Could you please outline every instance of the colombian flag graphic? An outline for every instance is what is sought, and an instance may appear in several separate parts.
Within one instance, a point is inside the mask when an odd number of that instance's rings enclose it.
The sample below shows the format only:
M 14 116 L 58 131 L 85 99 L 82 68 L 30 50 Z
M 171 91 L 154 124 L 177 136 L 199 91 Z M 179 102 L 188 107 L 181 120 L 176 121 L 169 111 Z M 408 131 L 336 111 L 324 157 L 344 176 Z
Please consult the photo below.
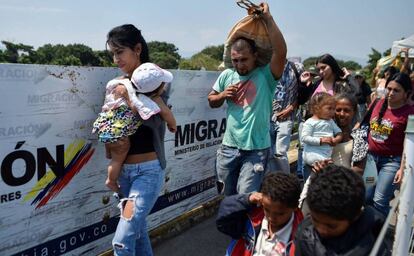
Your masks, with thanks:
M 85 164 L 89 161 L 93 154 L 95 149 L 91 147 L 91 143 L 87 143 L 83 140 L 76 140 L 68 146 L 68 147 L 65 151 L 64 156 L 65 164 L 64 173 L 61 177 L 57 177 L 52 170 L 48 170 L 45 176 L 37 182 L 33 188 L 28 192 L 24 198 L 24 201 L 32 200 L 31 205 L 35 205 L 37 209 L 47 204 L 49 200 L 50 200 L 57 196 L 69 183 L 75 175 L 77 175 Z

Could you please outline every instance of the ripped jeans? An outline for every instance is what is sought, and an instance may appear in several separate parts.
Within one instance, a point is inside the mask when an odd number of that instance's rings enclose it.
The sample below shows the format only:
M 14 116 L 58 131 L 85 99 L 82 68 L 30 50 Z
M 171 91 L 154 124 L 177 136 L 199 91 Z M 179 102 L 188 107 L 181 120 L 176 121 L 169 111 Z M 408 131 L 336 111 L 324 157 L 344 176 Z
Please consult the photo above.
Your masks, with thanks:
M 114 251 L 114 255 L 144 256 L 149 255 L 153 255 L 150 241 L 148 236 L 146 218 L 154 205 L 163 185 L 165 173 L 158 160 L 135 164 L 124 164 L 118 181 L 122 195 L 127 196 L 120 201 L 121 215 L 112 243 Z M 130 218 L 125 218 L 123 209 L 128 201 L 131 200 L 134 202 L 134 207 Z
M 241 150 L 237 148 L 221 145 L 217 152 L 216 166 L 217 186 L 219 193 L 227 196 L 235 194 L 241 194 L 248 193 L 259 190 L 264 176 L 269 155 L 269 148 L 258 150 Z

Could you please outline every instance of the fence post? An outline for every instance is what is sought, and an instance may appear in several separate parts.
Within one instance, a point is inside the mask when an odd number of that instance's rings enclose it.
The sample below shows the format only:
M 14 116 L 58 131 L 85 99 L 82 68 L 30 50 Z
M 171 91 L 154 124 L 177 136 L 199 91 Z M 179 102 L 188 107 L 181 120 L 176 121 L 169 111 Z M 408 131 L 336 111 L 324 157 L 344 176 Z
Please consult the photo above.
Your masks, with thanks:
M 403 182 L 407 184 L 404 185 L 405 188 L 401 195 L 396 230 L 396 234 L 393 249 L 393 255 L 409 255 L 409 249 L 412 226 L 413 218 L 414 200 L 412 200 L 412 196 L 414 193 L 414 177 L 413 173 L 414 163 L 414 115 L 409 115 L 408 122 L 406 130 L 405 143 L 405 155 L 406 159 Z

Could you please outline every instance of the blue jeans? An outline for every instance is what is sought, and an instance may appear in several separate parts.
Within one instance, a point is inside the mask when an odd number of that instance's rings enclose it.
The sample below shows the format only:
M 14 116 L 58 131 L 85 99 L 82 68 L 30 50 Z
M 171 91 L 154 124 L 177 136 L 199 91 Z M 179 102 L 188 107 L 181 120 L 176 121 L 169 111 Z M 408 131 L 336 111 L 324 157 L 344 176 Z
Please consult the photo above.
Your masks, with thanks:
M 221 145 L 217 152 L 216 166 L 217 184 L 219 193 L 223 193 L 227 196 L 239 193 L 239 194 L 248 193 L 255 191 L 259 191 L 265 172 L 270 149 L 254 150 L 242 150 L 224 145 Z
M 296 172 L 298 177 L 303 177 L 303 179 L 305 182 L 310 173 L 306 171 L 304 166 L 305 166 L 303 158 L 303 146 L 300 142 L 301 132 L 302 134 L 303 124 L 305 122 L 303 122 L 300 117 L 298 124 L 298 140 L 299 144 L 298 149 L 297 170 Z
M 124 164 L 118 181 L 122 195 L 128 197 L 122 199 L 119 205 L 121 210 L 121 216 L 112 242 L 114 250 L 114 255 L 144 256 L 149 255 L 153 255 L 150 241 L 148 236 L 146 218 L 152 208 L 153 207 L 163 185 L 165 173 L 158 160 L 135 164 Z M 123 216 L 123 209 L 128 200 L 134 201 L 134 208 L 131 218 L 127 218 Z
M 305 182 L 307 178 L 310 177 L 313 172 L 312 171 L 312 166 L 311 166 L 304 164 L 303 163 L 302 169 L 303 179 Z
M 393 183 L 394 178 L 396 173 L 400 167 L 401 161 L 401 156 L 380 156 L 370 153 L 373 157 L 377 167 L 378 173 L 378 177 L 374 194 L 373 202 L 373 206 L 382 213 L 387 216 L 390 209 L 390 202 L 394 195 L 394 192 L 397 187 L 397 185 Z
M 288 158 L 287 153 L 289 149 L 290 145 L 292 128 L 293 128 L 293 120 L 286 120 L 282 122 L 276 121 L 270 123 L 270 128 L 271 150 L 271 154 L 270 158 L 275 157 L 276 166 L 277 170 L 280 170 L 286 173 L 290 173 L 290 167 Z

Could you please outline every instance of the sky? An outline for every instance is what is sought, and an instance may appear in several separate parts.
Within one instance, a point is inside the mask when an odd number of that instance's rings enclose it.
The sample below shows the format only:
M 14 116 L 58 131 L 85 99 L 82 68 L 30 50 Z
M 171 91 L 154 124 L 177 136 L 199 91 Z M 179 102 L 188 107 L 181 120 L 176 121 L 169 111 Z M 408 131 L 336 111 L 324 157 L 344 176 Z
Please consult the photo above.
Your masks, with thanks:
M 205 1 L 187 0 L 125 0 L 119 1 L 91 0 L 0 0 L 0 39 L 30 45 L 36 48 L 45 44 L 63 44 L 80 43 L 89 46 L 95 50 L 105 49 L 106 34 L 113 27 L 130 22 L 141 29 L 146 41 L 162 41 L 173 43 L 179 50 L 180 55 L 187 58 L 208 46 L 223 44 L 233 24 L 247 15 L 245 10 L 236 5 L 236 0 L 209 0 Z M 330 53 L 338 59 L 352 59 L 364 65 L 372 48 L 382 52 L 391 47 L 392 42 L 414 34 L 414 0 L 408 0 L 277 0 L 269 0 L 270 11 L 286 40 L 288 49 L 288 57 L 301 57 L 318 56 L 325 53 Z

